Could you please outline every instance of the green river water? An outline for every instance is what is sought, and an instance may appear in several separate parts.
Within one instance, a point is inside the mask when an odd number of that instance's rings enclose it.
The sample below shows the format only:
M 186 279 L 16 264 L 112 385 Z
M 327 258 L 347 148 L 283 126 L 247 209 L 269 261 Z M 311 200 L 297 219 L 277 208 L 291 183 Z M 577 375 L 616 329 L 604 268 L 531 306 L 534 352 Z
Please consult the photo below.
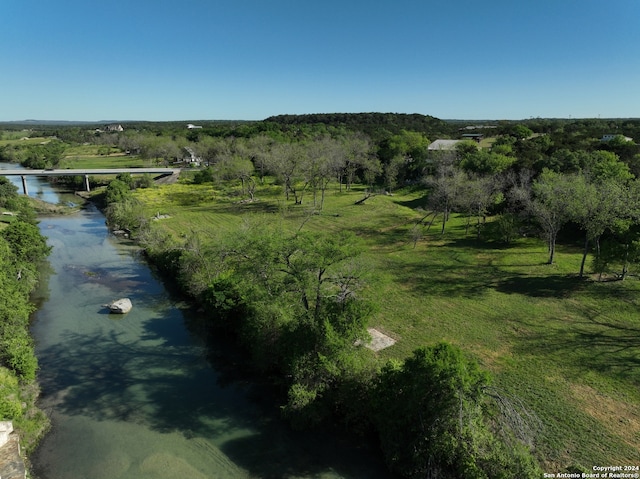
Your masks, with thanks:
M 250 382 L 227 377 L 211 366 L 211 352 L 186 326 L 195 320 L 186 305 L 173 298 L 138 255 L 137 247 L 121 242 L 108 233 L 102 213 L 90 207 L 70 217 L 41 218 L 40 227 L 53 249 L 50 259 L 51 269 L 35 296 L 39 309 L 34 315 L 32 329 L 40 365 L 39 379 L 42 389 L 41 407 L 50 415 L 53 427 L 31 458 L 37 479 L 193 479 L 216 478 L 378 478 L 389 477 L 377 453 L 359 448 L 347 440 L 318 434 L 292 432 L 279 418 L 274 408 L 256 400 L 256 391 Z M 109 314 L 102 305 L 120 297 L 131 297 L 134 307 L 126 316 Z

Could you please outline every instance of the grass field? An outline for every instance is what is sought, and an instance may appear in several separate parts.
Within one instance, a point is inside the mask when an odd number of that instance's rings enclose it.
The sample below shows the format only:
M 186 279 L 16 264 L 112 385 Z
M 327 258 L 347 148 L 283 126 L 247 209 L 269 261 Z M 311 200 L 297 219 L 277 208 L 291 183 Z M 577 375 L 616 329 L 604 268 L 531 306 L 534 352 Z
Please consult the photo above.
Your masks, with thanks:
M 29 138 L 24 134 L 27 132 L 11 132 L 11 135 L 7 132 L 3 132 L 2 139 L 0 139 L 0 148 L 9 145 L 27 145 L 42 144 L 50 141 L 50 138 L 38 137 Z
M 155 166 L 148 160 L 143 160 L 137 157 L 124 154 L 115 148 L 111 148 L 108 155 L 98 153 L 106 148 L 95 145 L 80 145 L 69 148 L 65 150 L 63 159 L 59 163 L 58 168 L 114 168 L 137 167 L 144 167 Z
M 323 212 L 310 216 L 310 196 L 302 206 L 286 204 L 279 187 L 269 185 L 258 191 L 256 203 L 239 203 L 240 198 L 206 185 L 175 184 L 136 192 L 150 216 L 160 213 L 171 217 L 155 223 L 180 238 L 194 231 L 225 231 L 238 225 L 246 214 L 273 215 L 294 230 L 304 222 L 305 229 L 328 232 L 351 229 L 366 243 L 365 261 L 372 275 L 366 294 L 380 305 L 370 324 L 398 340 L 395 345 L 379 353 L 381 358 L 406 358 L 415 348 L 444 340 L 456 344 L 476 357 L 493 374 L 495 387 L 519 400 L 537 417 L 537 452 L 549 472 L 577 464 L 587 469 L 600 464 L 640 464 L 640 283 L 637 278 L 612 282 L 582 281 L 576 278 L 581 257 L 579 249 L 560 245 L 555 265 L 546 265 L 547 245 L 535 238 L 520 238 L 510 246 L 465 235 L 464 218 L 452 217 L 443 236 L 437 223 L 414 244 L 412 231 L 420 215 L 414 208 L 422 204 L 421 192 L 407 190 L 393 196 L 376 196 L 357 206 L 363 191 L 342 192 L 328 191 Z

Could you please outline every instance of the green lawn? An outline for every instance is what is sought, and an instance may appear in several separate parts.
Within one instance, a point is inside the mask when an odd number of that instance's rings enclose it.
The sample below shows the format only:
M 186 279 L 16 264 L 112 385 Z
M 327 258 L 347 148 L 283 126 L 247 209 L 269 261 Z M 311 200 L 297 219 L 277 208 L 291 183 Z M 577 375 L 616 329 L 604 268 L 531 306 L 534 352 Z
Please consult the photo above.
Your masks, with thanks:
M 64 169 L 89 168 L 110 168 L 145 167 L 154 166 L 147 160 L 143 160 L 137 157 L 132 157 L 124 154 L 100 155 L 70 155 L 68 151 L 65 151 L 65 157 L 60 161 L 58 168 Z
M 546 244 L 535 238 L 521 238 L 508 246 L 493 241 L 477 240 L 474 234 L 465 235 L 464 218 L 452 217 L 443 236 L 437 223 L 414 245 L 412 230 L 421 215 L 413 209 L 422 203 L 420 191 L 404 191 L 392 196 L 376 195 L 359 206 L 354 203 L 362 197 L 363 191 L 339 192 L 334 188 L 327 192 L 324 211 L 310 216 L 312 199 L 309 193 L 301 207 L 286 203 L 279 187 L 269 185 L 258 191 L 256 203 L 240 203 L 242 196 L 231 196 L 210 185 L 175 184 L 136 192 L 136 196 L 143 201 L 150 216 L 160 213 L 172 216 L 154 224 L 172 232 L 177 239 L 196 231 L 225 231 L 238 225 L 246 214 L 268 214 L 293 230 L 303 224 L 306 229 L 329 232 L 347 229 L 355 232 L 367 246 L 363 259 L 372 277 L 365 293 L 380 305 L 370 324 L 398 340 L 397 344 L 379 353 L 381 358 L 406 358 L 415 348 L 446 339 L 474 355 L 493 374 L 495 387 L 516 399 L 540 421 L 529 421 L 537 433 L 538 454 L 549 471 L 575 464 L 587 468 L 601 464 L 640 464 L 640 283 L 637 278 L 612 282 L 582 281 L 576 278 L 581 256 L 577 248 L 559 245 L 556 264 L 548 265 Z
M 29 138 L 27 137 L 28 133 L 26 132 L 12 132 L 9 135 L 8 132 L 3 132 L 3 139 L 0 139 L 0 148 L 9 145 L 30 145 L 46 143 L 50 141 L 50 138 L 39 137 Z

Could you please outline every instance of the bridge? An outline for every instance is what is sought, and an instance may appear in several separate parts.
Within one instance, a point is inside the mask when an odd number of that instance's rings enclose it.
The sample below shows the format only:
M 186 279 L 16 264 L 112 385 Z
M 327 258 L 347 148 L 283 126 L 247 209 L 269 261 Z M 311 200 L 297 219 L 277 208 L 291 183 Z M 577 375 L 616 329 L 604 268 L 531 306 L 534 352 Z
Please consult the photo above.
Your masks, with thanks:
M 177 175 L 183 170 L 168 168 L 158 167 L 156 168 L 130 168 L 76 169 L 16 169 L 0 169 L 0 176 L 21 176 L 24 194 L 28 196 L 28 190 L 26 180 L 26 176 L 84 176 L 84 179 L 86 191 L 90 191 L 89 180 L 89 175 L 116 175 L 124 173 L 137 174 L 158 174 L 162 176 Z

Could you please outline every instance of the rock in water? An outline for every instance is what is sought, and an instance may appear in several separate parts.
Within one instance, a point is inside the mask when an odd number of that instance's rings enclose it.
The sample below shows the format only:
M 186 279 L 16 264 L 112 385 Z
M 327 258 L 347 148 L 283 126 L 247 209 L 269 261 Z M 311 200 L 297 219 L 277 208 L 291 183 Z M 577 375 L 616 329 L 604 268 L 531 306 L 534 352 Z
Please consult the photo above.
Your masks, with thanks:
M 123 298 L 115 301 L 108 305 L 109 308 L 112 313 L 124 314 L 129 312 L 132 308 L 132 304 L 129 298 Z

